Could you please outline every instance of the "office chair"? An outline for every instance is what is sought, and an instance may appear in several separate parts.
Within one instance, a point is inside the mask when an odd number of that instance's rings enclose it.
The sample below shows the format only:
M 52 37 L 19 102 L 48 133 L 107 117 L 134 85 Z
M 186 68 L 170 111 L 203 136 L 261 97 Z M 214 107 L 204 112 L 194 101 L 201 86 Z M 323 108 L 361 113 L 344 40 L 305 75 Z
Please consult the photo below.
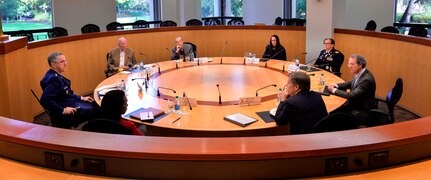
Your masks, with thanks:
M 68 32 L 65 28 L 61 27 L 55 27 L 53 28 L 52 29 L 52 30 L 48 32 L 48 37 L 51 38 L 66 36 L 68 36 Z
M 82 35 L 83 34 L 96 32 L 100 32 L 100 29 L 98 25 L 92 24 L 87 24 L 85 25 L 81 28 Z
M 409 35 L 421 37 L 427 37 L 428 33 L 428 32 L 425 28 L 421 27 L 411 27 L 408 34 Z
M 58 125 L 56 117 L 49 112 L 41 103 L 40 100 L 33 90 L 31 88 L 31 92 L 41 106 L 44 110 L 47 115 L 48 113 L 49 118 L 50 116 L 51 126 L 55 127 L 58 127 Z
M 134 30 L 135 29 L 149 28 L 149 23 L 147 21 L 143 20 L 138 20 L 134 22 L 132 26 Z
M 312 132 L 314 133 L 329 132 L 346 130 L 357 129 L 357 127 L 356 122 L 357 122 L 356 118 L 352 115 L 347 113 L 341 112 L 338 112 L 330 114 L 329 115 L 323 118 L 315 124 L 312 128 Z
M 191 19 L 186 22 L 186 26 L 202 26 L 203 25 L 202 21 L 201 21 L 197 19 Z
M 240 26 L 244 25 L 244 21 L 240 19 L 232 19 L 228 21 L 228 25 L 235 26 Z
M 124 28 L 122 24 L 117 22 L 112 22 L 106 25 L 107 32 L 108 31 L 123 30 Z
M 197 46 L 194 44 L 190 42 L 183 42 L 183 44 L 187 44 L 191 45 L 193 49 L 194 56 L 196 59 L 197 55 L 196 53 L 197 51 Z
M 389 91 L 386 97 L 386 104 L 388 108 L 388 113 L 385 112 L 379 109 L 372 109 L 370 112 L 370 116 L 369 118 L 370 126 L 375 126 L 389 124 L 394 123 L 395 119 L 394 115 L 394 111 L 396 103 L 399 101 L 402 95 L 403 91 L 403 82 L 401 78 L 397 78 L 395 85 L 391 91 Z
M 167 21 L 162 21 L 164 22 L 160 23 L 160 27 L 166 27 L 177 26 L 177 23 L 173 21 L 169 20 L 165 20 Z
M 285 20 L 285 25 L 288 26 L 305 26 L 306 20 L 302 19 L 294 18 L 290 19 L 285 19 L 284 22 Z
M 133 135 L 132 131 L 129 129 L 125 127 L 118 122 L 114 121 L 115 120 L 106 119 L 98 118 L 100 119 L 95 119 L 90 121 L 82 127 L 83 132 L 84 131 L 93 132 L 103 133 L 116 134 L 130 135 Z
M 281 17 L 277 17 L 275 20 L 274 25 L 279 25 L 279 26 L 283 25 L 283 19 Z
M 365 30 L 371 31 L 375 31 L 377 27 L 377 25 L 375 21 L 374 20 L 370 20 L 367 24 L 365 28 Z
M 396 28 L 392 26 L 387 26 L 383 28 L 382 27 L 381 32 L 386 32 L 390 33 L 399 34 L 399 30 Z
M 204 25 L 207 26 L 221 25 L 221 21 L 218 19 L 205 19 L 204 21 Z

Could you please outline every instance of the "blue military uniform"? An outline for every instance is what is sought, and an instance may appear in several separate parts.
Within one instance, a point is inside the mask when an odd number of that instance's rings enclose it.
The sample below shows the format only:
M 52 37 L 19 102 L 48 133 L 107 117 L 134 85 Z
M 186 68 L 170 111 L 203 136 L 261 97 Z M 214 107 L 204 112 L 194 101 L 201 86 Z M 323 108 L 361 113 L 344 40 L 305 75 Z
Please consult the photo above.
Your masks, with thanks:
M 81 96 L 76 96 L 71 88 L 71 81 L 65 77 L 55 71 L 51 69 L 46 72 L 44 77 L 40 83 L 43 91 L 41 99 L 41 103 L 43 107 L 49 111 L 50 115 L 58 118 L 56 123 L 58 127 L 66 128 L 75 127 L 81 123 L 93 118 L 97 115 L 98 108 L 96 103 L 88 103 L 81 100 Z M 63 115 L 63 109 L 66 107 L 80 107 L 74 115 Z

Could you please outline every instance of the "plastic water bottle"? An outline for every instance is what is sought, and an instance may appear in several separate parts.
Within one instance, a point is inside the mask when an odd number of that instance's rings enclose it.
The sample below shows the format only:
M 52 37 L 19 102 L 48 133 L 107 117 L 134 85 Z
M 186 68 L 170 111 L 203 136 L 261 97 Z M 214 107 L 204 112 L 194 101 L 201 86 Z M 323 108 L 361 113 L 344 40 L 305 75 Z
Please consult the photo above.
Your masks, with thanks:
M 175 110 L 179 115 L 180 111 L 181 106 L 180 101 L 178 96 L 175 96 L 175 103 L 174 108 Z
M 281 100 L 281 94 L 283 90 L 281 89 L 283 88 L 279 88 L 277 96 L 277 106 L 280 104 Z
M 296 59 L 295 62 L 295 64 L 298 68 L 300 66 L 299 59 Z
M 324 74 L 321 74 L 320 78 L 320 82 L 318 86 L 319 91 L 323 91 L 323 89 L 325 85 L 325 79 Z
M 126 85 L 125 80 L 122 80 L 120 86 L 121 90 L 126 91 Z

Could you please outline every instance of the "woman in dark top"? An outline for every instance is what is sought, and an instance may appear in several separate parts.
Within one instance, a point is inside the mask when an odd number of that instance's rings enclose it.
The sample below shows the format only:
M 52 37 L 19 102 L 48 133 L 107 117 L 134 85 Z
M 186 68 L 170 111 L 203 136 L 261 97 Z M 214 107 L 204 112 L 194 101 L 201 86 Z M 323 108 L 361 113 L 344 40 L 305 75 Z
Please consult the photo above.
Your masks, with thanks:
M 101 112 L 101 117 L 107 119 L 113 120 L 117 122 L 127 128 L 131 130 L 134 135 L 143 135 L 143 133 L 137 128 L 133 122 L 122 119 L 121 115 L 125 113 L 127 111 L 128 101 L 127 97 L 126 97 L 124 92 L 120 90 L 112 90 L 105 94 L 105 95 L 102 100 L 101 107 L 102 111 Z
M 270 42 L 266 47 L 265 51 L 263 55 L 263 58 L 275 59 L 282 60 L 286 60 L 286 51 L 285 49 L 280 43 L 279 37 L 276 35 L 272 35 L 270 39 Z

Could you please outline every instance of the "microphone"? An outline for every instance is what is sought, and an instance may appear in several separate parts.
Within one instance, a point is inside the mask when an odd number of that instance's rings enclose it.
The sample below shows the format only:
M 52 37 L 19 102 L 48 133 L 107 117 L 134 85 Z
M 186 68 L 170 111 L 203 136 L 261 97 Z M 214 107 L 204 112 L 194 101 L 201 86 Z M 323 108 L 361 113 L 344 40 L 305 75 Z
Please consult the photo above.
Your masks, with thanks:
M 171 53 L 171 50 L 169 48 L 165 48 L 167 51 Z M 176 64 L 176 69 L 178 69 L 178 62 L 176 61 L 175 60 Z M 171 57 L 172 59 L 172 56 Z
M 272 59 L 273 58 L 282 52 L 285 51 L 285 48 L 282 49 L 270 57 L 269 59 Z M 265 62 L 265 67 L 267 67 L 267 62 Z
M 223 64 L 222 58 L 224 54 L 226 46 L 227 46 L 227 42 L 226 40 L 222 51 L 222 52 L 220 60 L 220 64 Z M 221 104 L 221 103 L 220 102 L 220 104 Z
M 221 95 L 219 87 L 219 84 L 215 85 L 217 86 L 219 95 L 219 104 L 221 105 L 222 104 L 221 99 Z
M 258 91 L 259 91 L 268 87 L 272 86 L 276 87 L 278 85 L 274 84 L 269 84 L 271 85 L 268 85 L 258 89 L 257 91 L 256 89 L 256 98 L 258 95 Z
M 158 87 L 157 90 L 157 95 L 159 98 L 160 94 L 159 90 L 162 89 L 170 90 L 174 92 L 175 94 L 176 92 L 176 91 L 170 88 L 160 87 Z
M 189 97 L 187 97 L 185 92 L 183 92 L 183 96 L 186 100 L 189 106 L 190 110 L 192 110 L 192 107 L 190 102 L 188 98 Z
M 157 65 L 158 69 L 158 73 L 160 74 L 161 73 L 159 64 L 157 63 L 153 63 Z M 144 53 L 140 52 L 140 54 L 146 57 L 146 58 L 151 60 L 151 58 L 150 58 L 146 55 Z
M 296 57 L 293 59 L 298 59 L 300 55 L 303 55 L 304 53 L 304 55 L 308 53 L 304 52 L 302 53 L 300 53 L 293 57 Z M 282 72 L 285 72 L 285 64 L 289 61 L 287 61 L 283 63 L 283 67 Z
M 133 64 L 133 59 L 130 57 L 127 58 L 130 59 L 132 62 Z M 129 64 L 128 67 L 131 68 L 132 68 L 132 64 Z

